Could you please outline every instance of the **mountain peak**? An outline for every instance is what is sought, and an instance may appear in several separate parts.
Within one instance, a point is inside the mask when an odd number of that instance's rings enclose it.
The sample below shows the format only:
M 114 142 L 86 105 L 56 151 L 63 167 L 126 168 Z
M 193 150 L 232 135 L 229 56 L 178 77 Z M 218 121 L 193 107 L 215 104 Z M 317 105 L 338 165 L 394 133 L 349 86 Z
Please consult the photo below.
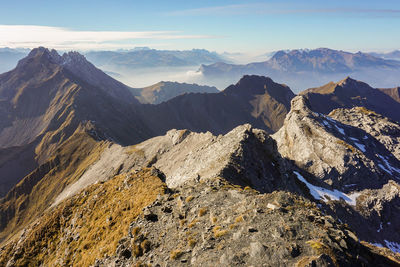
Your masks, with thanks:
M 337 83 L 337 85 L 344 86 L 349 85 L 353 85 L 360 82 L 356 80 L 351 78 L 352 77 L 348 76 L 347 77 Z
M 258 95 L 263 95 L 266 93 L 272 97 L 284 102 L 289 102 L 294 96 L 294 94 L 288 86 L 274 82 L 271 78 L 263 76 L 253 75 L 244 75 L 236 84 L 228 87 L 224 90 L 225 93 L 242 97 L 252 97 Z
M 291 100 L 291 110 L 294 111 L 298 111 L 302 112 L 305 111 L 309 112 L 310 110 L 310 104 L 308 100 L 303 96 L 301 95 L 299 95 L 295 97 Z
M 62 56 L 62 64 L 80 64 L 84 63 L 85 64 L 89 63 L 90 64 L 87 60 L 85 56 L 76 51 L 69 51 L 71 52 L 64 53 Z
M 50 55 L 50 50 L 47 48 L 41 46 L 39 47 L 32 49 L 28 55 L 28 57 L 34 57 L 40 55 L 46 54 Z
M 237 84 L 257 83 L 273 83 L 273 80 L 270 78 L 265 76 L 253 75 L 244 75 L 238 82 Z
M 43 47 L 39 47 L 31 50 L 27 57 L 22 60 L 23 62 L 27 62 L 26 61 L 25 59 L 39 58 L 42 58 L 51 62 L 54 63 L 61 65 L 73 65 L 85 63 L 86 64 L 90 64 L 83 55 L 76 51 L 72 51 L 64 53 L 62 56 L 54 49 L 50 49 Z

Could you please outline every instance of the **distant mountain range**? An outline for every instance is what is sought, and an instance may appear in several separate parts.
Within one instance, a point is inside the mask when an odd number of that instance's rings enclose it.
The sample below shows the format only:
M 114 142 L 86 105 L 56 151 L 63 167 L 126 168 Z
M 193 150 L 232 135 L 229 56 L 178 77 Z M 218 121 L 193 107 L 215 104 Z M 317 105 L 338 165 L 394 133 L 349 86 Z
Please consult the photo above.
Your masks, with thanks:
M 86 58 L 101 69 L 112 69 L 116 70 L 121 69 L 159 68 L 168 67 L 197 66 L 201 64 L 211 64 L 217 62 L 224 62 L 227 60 L 215 52 L 211 52 L 203 49 L 183 50 L 182 51 L 176 50 L 166 50 L 144 49 L 134 49 L 136 50 L 120 51 L 96 51 L 85 53 Z
M 240 79 L 244 75 L 257 75 L 268 76 L 278 82 L 287 84 L 296 92 L 350 76 L 356 79 L 365 81 L 374 87 L 394 87 L 399 84 L 400 70 L 399 51 L 395 51 L 388 53 L 353 53 L 325 48 L 293 50 L 285 50 L 267 53 L 256 57 L 252 57 L 255 61 L 259 59 L 264 61 L 242 64 L 234 64 L 230 62 L 246 62 L 246 55 L 238 53 L 224 53 L 220 54 L 202 49 L 184 50 L 157 50 L 144 47 L 129 50 L 107 51 L 94 51 L 85 53 L 86 58 L 96 66 L 115 78 L 134 87 L 146 87 L 161 80 L 200 84 L 217 87 L 221 90 Z M 17 61 L 27 55 L 28 50 L 3 48 L 0 52 L 0 72 L 10 70 L 16 65 Z
M 2 73 L 10 70 L 14 68 L 19 60 L 26 56 L 29 52 L 29 49 L 18 49 L 4 48 L 0 48 L 0 73 Z
M 312 50 L 301 50 L 281 51 L 277 52 L 268 60 L 263 62 L 259 62 L 242 65 L 229 64 L 221 62 L 209 65 L 202 65 L 198 71 L 203 75 L 205 80 L 209 79 L 215 83 L 222 84 L 233 81 L 246 74 L 265 75 L 277 80 L 288 84 L 297 91 L 304 89 L 333 80 L 337 80 L 344 76 L 354 76 L 355 78 L 365 80 L 372 83 L 380 83 L 382 87 L 393 86 L 399 82 L 398 78 L 400 73 L 400 62 L 393 60 L 389 60 L 373 56 L 369 54 L 359 52 L 353 53 L 323 48 Z
M 158 83 L 144 88 L 131 88 L 130 90 L 135 97 L 143 104 L 158 104 L 169 100 L 177 96 L 188 93 L 218 93 L 219 91 L 216 87 L 204 86 L 193 84 L 182 83 L 174 82 L 162 81 Z
M 400 50 L 393 50 L 395 51 L 384 53 L 380 53 L 374 52 L 368 53 L 371 55 L 376 57 L 380 57 L 386 59 L 400 60 Z

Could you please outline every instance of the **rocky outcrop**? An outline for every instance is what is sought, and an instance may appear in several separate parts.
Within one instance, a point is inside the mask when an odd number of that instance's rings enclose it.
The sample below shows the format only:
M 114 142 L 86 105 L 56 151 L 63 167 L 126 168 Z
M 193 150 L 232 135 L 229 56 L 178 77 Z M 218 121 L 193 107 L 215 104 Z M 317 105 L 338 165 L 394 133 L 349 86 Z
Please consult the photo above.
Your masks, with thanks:
M 320 113 L 313 112 L 307 99 L 302 96 L 298 96 L 292 100 L 292 108 L 285 120 L 284 125 L 273 137 L 277 142 L 278 149 L 282 156 L 294 161 L 297 166 L 318 178 L 319 182 L 345 192 L 375 188 L 379 188 L 391 179 L 400 179 L 400 162 L 386 147 L 367 132 L 359 128 L 344 124 Z
M 320 200 L 322 195 L 328 195 L 321 204 L 325 207 L 326 212 L 346 223 L 355 231 L 360 239 L 399 251 L 398 246 L 400 239 L 398 235 L 399 219 L 398 186 L 400 174 L 400 163 L 397 157 L 398 124 L 363 108 L 354 108 L 349 110 L 341 109 L 333 111 L 330 115 L 336 119 L 311 111 L 309 101 L 301 95 L 292 100 L 292 108 L 285 121 L 284 126 L 272 137 L 277 141 L 278 149 L 282 156 L 291 160 L 301 169 L 304 176 L 308 178 L 308 182 L 301 174 L 297 174 L 299 179 L 308 187 L 313 198 Z M 341 199 L 345 201 L 331 201 Z
M 381 115 L 367 109 L 363 107 L 357 107 L 350 109 L 338 109 L 331 112 L 329 116 L 338 121 L 342 123 L 356 127 L 364 130 L 365 131 L 385 146 L 387 150 L 391 152 L 399 161 L 400 159 L 400 125 L 394 121 L 391 120 Z
M 360 244 L 353 232 L 329 216 L 324 215 L 312 202 L 292 194 L 278 191 L 271 194 L 258 194 L 253 191 L 235 187 L 221 180 L 209 180 L 201 184 L 191 182 L 183 186 L 178 186 L 174 192 L 159 197 L 155 202 L 144 209 L 143 215 L 129 225 L 129 234 L 120 239 L 115 255 L 97 260 L 93 266 L 126 266 L 140 263 L 158 266 L 208 266 L 217 264 L 223 266 L 356 266 L 380 264 L 395 264 L 395 263 L 371 252 Z
M 22 265 L 62 266 L 66 265 L 89 266 L 128 266 L 135 265 L 170 266 L 207 266 L 217 264 L 223 266 L 356 266 L 388 266 L 398 264 L 400 257 L 391 252 L 379 253 L 373 252 L 358 241 L 357 235 L 345 225 L 325 214 L 314 202 L 292 193 L 281 191 L 266 194 L 262 194 L 248 187 L 242 187 L 229 183 L 223 178 L 214 178 L 201 181 L 189 180 L 173 189 L 168 188 L 161 182 L 166 175 L 154 168 L 144 168 L 136 171 L 120 174 L 105 182 L 93 185 L 48 211 L 14 241 L 10 242 L 0 250 L 0 264 L 9 266 Z
M 299 191 L 293 183 L 293 175 L 290 171 L 291 165 L 279 156 L 274 140 L 264 131 L 254 128 L 247 124 L 237 127 L 225 135 L 215 136 L 210 133 L 194 133 L 187 130 L 170 130 L 166 135 L 153 138 L 136 145 L 128 147 L 124 147 L 114 144 L 105 149 L 99 160 L 88 169 L 79 180 L 67 187 L 58 197 L 55 203 L 59 202 L 65 198 L 74 194 L 83 188 L 93 183 L 106 180 L 116 174 L 126 172 L 148 166 L 154 166 L 166 175 L 166 184 L 173 188 L 189 181 L 201 181 L 218 177 L 222 177 L 235 184 L 251 187 L 262 192 L 270 192 L 281 189 L 289 189 L 293 191 Z

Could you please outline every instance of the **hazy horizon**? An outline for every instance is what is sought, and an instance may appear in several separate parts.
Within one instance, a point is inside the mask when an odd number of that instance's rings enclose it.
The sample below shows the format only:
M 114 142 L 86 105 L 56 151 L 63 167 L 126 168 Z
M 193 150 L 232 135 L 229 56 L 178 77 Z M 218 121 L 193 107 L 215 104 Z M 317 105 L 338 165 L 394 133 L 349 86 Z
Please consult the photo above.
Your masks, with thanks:
M 111 3 L 103 0 L 94 2 L 73 0 L 66 2 L 40 1 L 40 3 L 24 0 L 19 2 L 12 1 L 4 2 L 0 11 L 0 47 L 11 47 L 32 48 L 40 45 L 61 50 L 80 50 L 78 51 L 129 49 L 139 46 L 147 46 L 154 49 L 185 50 L 200 48 L 218 52 L 263 54 L 270 51 L 305 48 L 313 49 L 323 47 L 354 52 L 360 51 L 371 52 L 388 52 L 399 48 L 400 38 L 398 31 L 400 24 L 400 2 L 391 0 L 377 3 L 376 1 L 347 1 L 341 0 L 333 2 L 309 1 L 239 1 L 208 0 L 199 2 L 189 1 L 153 1 L 149 2 L 117 0 Z

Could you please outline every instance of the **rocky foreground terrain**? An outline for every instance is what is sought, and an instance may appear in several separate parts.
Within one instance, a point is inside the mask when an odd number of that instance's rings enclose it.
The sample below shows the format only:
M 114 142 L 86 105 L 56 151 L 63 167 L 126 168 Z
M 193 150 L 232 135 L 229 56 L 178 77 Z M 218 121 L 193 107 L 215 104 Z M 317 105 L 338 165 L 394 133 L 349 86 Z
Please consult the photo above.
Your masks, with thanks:
M 225 135 L 216 136 L 209 133 L 196 133 L 185 130 L 171 130 L 166 135 L 153 138 L 136 145 L 124 147 L 110 142 L 103 144 L 95 161 L 87 166 L 80 178 L 68 184 L 53 200 L 50 208 L 1 248 L 0 264 L 7 266 L 37 265 L 50 266 L 188 266 L 211 266 L 217 264 L 225 266 L 398 266 L 400 262 L 400 228 L 399 203 L 400 199 L 398 147 L 397 134 L 398 124 L 364 108 L 340 109 L 331 113 L 331 117 L 312 111 L 305 97 L 299 96 L 294 98 L 282 128 L 272 136 L 247 124 L 238 127 Z

